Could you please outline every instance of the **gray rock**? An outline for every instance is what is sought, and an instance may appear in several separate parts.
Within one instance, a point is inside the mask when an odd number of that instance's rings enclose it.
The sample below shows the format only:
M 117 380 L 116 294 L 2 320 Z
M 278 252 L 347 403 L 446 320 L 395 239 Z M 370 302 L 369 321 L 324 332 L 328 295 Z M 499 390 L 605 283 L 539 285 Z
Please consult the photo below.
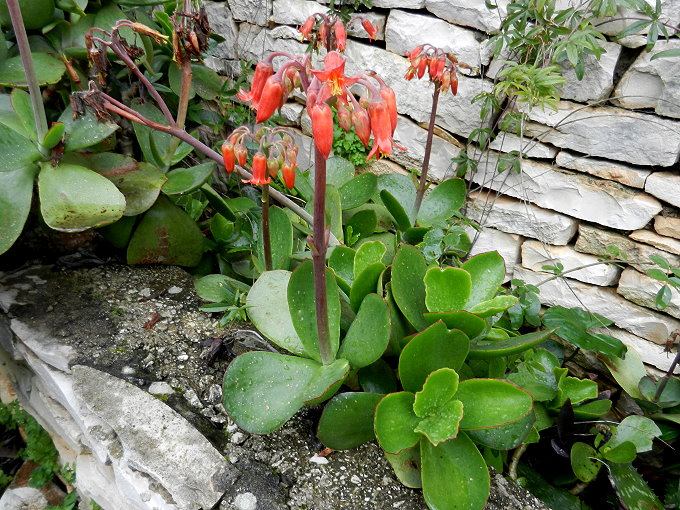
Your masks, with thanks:
M 506 14 L 506 8 L 509 2 L 508 0 L 503 0 L 496 2 L 499 8 L 491 10 L 487 8 L 484 0 L 427 0 L 425 3 L 425 8 L 440 18 L 456 24 L 476 28 L 485 32 L 492 32 L 499 29 L 501 20 Z
M 272 13 L 272 2 L 265 0 L 229 0 L 228 5 L 235 20 L 242 21 L 262 26 L 267 26 Z
M 596 179 L 582 175 L 556 169 L 549 165 L 528 160 L 522 160 L 522 172 L 518 174 L 510 170 L 501 173 L 497 171 L 498 161 L 497 153 L 489 152 L 488 156 L 482 157 L 476 173 L 471 176 L 471 180 L 478 185 L 518 198 L 529 201 L 539 206 L 557 211 L 577 218 L 620 229 L 632 229 L 644 227 L 661 209 L 661 204 L 651 196 L 636 192 L 617 183 Z
M 44 510 L 49 504 L 39 489 L 31 487 L 19 487 L 17 488 L 9 488 L 5 491 L 0 499 L 0 507 L 4 510 Z
M 611 264 L 599 263 L 598 257 L 578 252 L 569 246 L 552 246 L 528 239 L 522 246 L 522 266 L 533 271 L 544 271 L 543 266 L 554 266 L 558 263 L 562 263 L 564 271 L 572 271 L 564 276 L 583 282 L 601 286 L 612 286 L 618 281 L 621 269 Z M 574 271 L 573 270 L 583 266 L 590 266 Z
M 525 127 L 525 135 L 536 136 L 541 141 L 586 154 L 641 165 L 670 166 L 677 162 L 680 151 L 680 122 L 662 119 L 655 116 L 612 107 L 585 107 L 571 102 L 561 101 L 558 105 L 558 111 L 536 108 L 527 113 L 530 121 Z
M 654 232 L 647 230 L 639 230 L 631 233 L 629 236 L 631 239 L 651 245 L 664 251 L 680 255 L 680 240 L 659 235 Z
M 629 268 L 624 270 L 619 281 L 617 292 L 633 303 L 652 309 L 656 309 L 656 297 L 658 290 L 662 287 L 662 283 L 639 272 Z M 680 319 L 680 296 L 677 291 L 673 288 L 670 303 L 661 311 Z
M 680 177 L 674 172 L 653 172 L 645 182 L 645 191 L 656 197 L 677 207 L 680 207 Z
M 621 252 L 621 257 L 625 257 L 626 262 L 640 271 L 645 272 L 649 267 L 650 256 L 654 255 L 661 256 L 667 259 L 671 265 L 677 266 L 680 265 L 680 257 L 645 244 L 634 242 L 625 236 L 599 229 L 593 226 L 582 224 L 579 227 L 579 235 L 575 245 L 575 249 L 580 252 L 609 257 L 607 248 L 610 246 L 616 246 Z
M 553 160 L 558 153 L 558 150 L 551 146 L 530 138 L 522 138 L 515 134 L 507 132 L 501 132 L 488 146 L 493 150 L 506 153 L 514 151 L 520 152 L 526 157 Z
M 493 227 L 504 232 L 518 234 L 526 237 L 533 238 L 552 245 L 565 245 L 574 237 L 578 227 L 578 221 L 571 217 L 538 207 L 530 203 L 521 201 L 491 192 L 472 192 L 469 196 L 468 206 L 466 212 L 467 216 L 485 226 Z
M 598 41 L 605 51 L 598 60 L 594 55 L 584 55 L 585 69 L 583 78 L 579 81 L 573 66 L 567 61 L 561 64 L 563 71 L 563 76 L 568 81 L 559 87 L 560 98 L 582 102 L 599 101 L 608 98 L 614 87 L 614 72 L 621 50 L 621 45 L 605 41 Z
M 647 170 L 642 170 L 631 166 L 606 160 L 593 158 L 588 156 L 579 155 L 562 149 L 557 156 L 556 161 L 557 165 L 562 167 L 587 173 L 608 180 L 612 180 L 631 187 L 643 189 L 645 186 L 645 180 L 653 173 Z
M 237 59 L 236 44 L 238 33 L 238 29 L 227 3 L 221 2 L 206 1 L 204 4 L 208 17 L 212 31 L 225 39 L 225 41 L 219 43 L 216 48 L 213 57 L 219 59 Z
M 473 67 L 479 67 L 481 63 L 481 47 L 480 38 L 475 31 L 463 28 L 434 17 L 416 14 L 395 9 L 390 12 L 385 30 L 386 50 L 399 55 L 405 55 L 412 51 L 417 45 L 428 43 L 445 51 L 453 53 L 460 61 L 468 64 Z

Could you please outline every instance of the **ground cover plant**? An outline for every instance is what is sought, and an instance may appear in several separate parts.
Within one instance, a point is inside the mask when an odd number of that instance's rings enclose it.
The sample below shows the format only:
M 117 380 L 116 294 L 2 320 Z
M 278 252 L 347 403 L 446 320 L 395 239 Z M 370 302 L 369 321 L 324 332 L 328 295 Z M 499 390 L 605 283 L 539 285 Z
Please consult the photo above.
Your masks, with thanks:
M 252 81 L 236 97 L 254 107 L 257 128 L 233 128 L 215 148 L 185 127 L 192 120 L 191 90 L 203 99 L 218 98 L 225 90 L 219 78 L 197 62 L 210 46 L 208 19 L 194 2 L 184 2 L 173 16 L 162 10 L 139 21 L 114 19 L 106 27 L 96 25 L 104 6 L 76 4 L 67 25 L 95 16 L 82 27 L 81 56 L 88 56 L 94 79 L 88 83 L 76 63 L 63 66 L 81 79 L 67 109 L 64 101 L 56 125 L 44 130 L 37 87 L 6 94 L 2 129 L 26 151 L 6 152 L 10 162 L 0 175 L 9 184 L 1 207 L 14 218 L 0 235 L 5 250 L 15 241 L 28 214 L 36 175 L 42 216 L 47 226 L 67 231 L 103 226 L 105 235 L 126 251 L 128 263 L 171 263 L 197 267 L 196 291 L 210 303 L 204 310 L 225 313 L 223 321 L 247 317 L 281 352 L 253 351 L 235 358 L 224 377 L 224 406 L 239 427 L 256 434 L 274 431 L 303 406 L 327 401 L 318 429 L 319 438 L 331 448 L 343 450 L 377 438 L 397 476 L 406 486 L 421 487 L 430 508 L 482 509 L 489 494 L 489 464 L 517 479 L 530 479 L 518 461 L 548 431 L 595 419 L 599 428 L 586 438 L 560 437 L 554 447 L 567 454 L 575 477 L 584 485 L 595 481 L 605 464 L 616 491 L 628 508 L 637 508 L 625 495 L 635 490 L 650 507 L 661 506 L 630 463 L 663 433 L 655 422 L 676 423 L 675 383 L 634 382 L 623 388 L 648 406 L 650 415 L 603 421 L 613 403 L 594 381 L 569 376 L 560 347 L 549 338 L 554 334 L 579 348 L 597 352 L 612 365 L 630 360 L 624 344 L 614 338 L 589 331 L 608 322 L 580 309 L 552 308 L 541 316 L 536 287 L 515 283 L 513 291 L 502 286 L 506 266 L 496 251 L 465 259 L 472 243 L 464 227 L 472 224 L 462 213 L 468 185 L 460 178 L 448 179 L 425 193 L 438 94 L 457 91 L 457 73 L 468 66 L 429 44 L 411 50 L 407 79 L 428 77 L 433 83 L 432 112 L 421 176 L 355 174 L 355 164 L 337 153 L 356 159 L 349 142 L 361 144 L 363 161 L 401 150 L 392 143 L 397 117 L 394 90 L 373 72 L 345 75 L 346 23 L 361 24 L 371 38 L 377 30 L 366 19 L 335 11 L 310 17 L 300 30 L 313 46 L 328 51 L 321 65 L 314 67 L 311 55 L 297 56 L 277 52 L 257 63 Z M 559 80 L 550 66 L 515 73 L 512 65 L 492 94 L 478 98 L 494 109 L 504 97 L 550 106 Z M 309 172 L 299 171 L 293 134 L 269 121 L 293 91 L 304 93 L 314 141 L 315 167 Z M 112 133 L 121 131 L 115 121 L 125 126 L 138 145 L 137 159 L 112 150 Z M 111 90 L 119 75 L 132 76 L 147 98 L 130 99 L 129 89 Z M 79 184 L 90 183 L 100 200 L 89 214 Z M 482 148 L 495 133 L 479 131 L 470 138 Z M 16 26 L 17 49 L 28 63 L 26 47 Z M 304 207 L 281 192 L 303 199 Z M 595 49 L 589 36 L 583 51 Z M 472 154 L 461 159 L 473 165 Z

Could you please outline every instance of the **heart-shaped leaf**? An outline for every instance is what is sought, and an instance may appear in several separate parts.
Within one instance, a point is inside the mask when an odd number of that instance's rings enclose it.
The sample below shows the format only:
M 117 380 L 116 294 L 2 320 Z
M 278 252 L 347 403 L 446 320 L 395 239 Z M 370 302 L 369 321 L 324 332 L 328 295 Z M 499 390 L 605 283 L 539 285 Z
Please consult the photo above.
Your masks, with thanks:
M 423 386 L 423 389 L 415 394 L 415 400 L 413 409 L 415 414 L 419 417 L 423 418 L 436 413 L 445 404 L 452 400 L 457 390 L 459 382 L 459 377 L 455 370 L 448 368 L 442 368 L 431 373 L 427 378 Z
M 461 433 L 455 438 L 434 446 L 425 438 L 420 441 L 422 464 L 422 479 L 423 495 L 429 508 L 448 510 L 464 509 L 469 510 L 483 510 L 489 495 L 490 480 L 487 465 L 477 448 L 465 434 Z
M 418 224 L 422 226 L 431 226 L 444 221 L 451 217 L 453 213 L 459 210 L 464 203 L 467 193 L 467 189 L 465 181 L 459 178 L 454 178 L 443 181 L 439 184 L 426 195 L 423 200 L 418 215 Z
M 413 430 L 426 436 L 430 443 L 435 446 L 443 442 L 454 438 L 458 435 L 459 425 L 463 416 L 463 405 L 461 401 L 457 400 L 451 400 L 440 407 L 435 414 L 430 415 L 421 420 L 417 427 Z
M 296 355 L 309 357 L 294 327 L 288 306 L 287 291 L 291 273 L 287 271 L 278 270 L 263 272 L 250 289 L 246 301 L 246 309 L 250 320 L 257 329 L 268 339 L 280 347 Z
M 414 431 L 421 419 L 413 413 L 414 394 L 409 392 L 390 393 L 382 399 L 375 409 L 375 434 L 382 448 L 388 453 L 396 454 L 417 444 L 421 435 Z
M 113 222 L 121 217 L 125 209 L 125 198 L 111 182 L 98 174 L 82 166 L 70 164 L 62 164 L 55 166 L 45 162 L 41 167 L 38 183 L 41 213 L 47 225 L 56 230 L 68 232 L 76 232 Z
M 292 273 L 287 290 L 287 300 L 293 324 L 300 340 L 309 356 L 317 361 L 321 360 L 319 349 L 316 315 L 316 301 L 312 261 L 306 260 Z M 326 269 L 326 284 L 329 336 L 331 353 L 334 357 L 339 347 L 340 325 L 340 318 L 341 310 L 337 284 L 331 270 Z
M 425 301 L 426 295 L 424 280 L 427 269 L 427 265 L 423 256 L 417 248 L 409 245 L 402 245 L 397 252 L 392 265 L 392 277 L 391 281 L 393 296 L 400 310 L 417 331 L 425 330 L 428 325 L 423 315 L 427 310 Z
M 129 264 L 168 264 L 192 267 L 200 262 L 203 252 L 204 237 L 195 222 L 184 210 L 173 204 L 166 198 L 161 196 L 156 202 L 144 215 L 133 235 L 127 250 L 127 260 Z
M 479 303 L 489 300 L 496 296 L 498 289 L 505 278 L 505 264 L 503 259 L 496 251 L 478 254 L 472 257 L 460 267 L 468 272 L 471 278 L 471 292 L 467 303 L 465 307 L 468 310 Z
M 0 254 L 6 252 L 14 243 L 21 233 L 30 211 L 34 178 L 38 171 L 38 165 L 21 166 L 14 171 L 0 172 L 0 215 L 3 219 L 0 223 Z
M 471 279 L 469 274 L 465 271 L 458 268 L 448 267 L 443 269 L 436 267 L 429 268 L 425 275 L 424 280 L 426 292 L 426 306 L 429 312 L 439 312 L 456 311 L 462 309 L 466 303 L 470 294 L 471 284 Z
M 375 408 L 384 395 L 363 392 L 355 393 L 342 393 L 335 396 L 325 406 L 318 425 L 317 436 L 323 444 L 335 450 L 342 450 L 354 448 L 375 438 L 374 427 L 373 428 Z
M 653 420 L 642 416 L 632 415 L 623 419 L 620 424 L 616 427 L 616 433 L 606 445 L 610 447 L 614 447 L 626 442 L 631 442 L 635 447 L 638 454 L 652 449 L 652 440 L 657 437 L 661 436 L 662 432 Z M 631 463 L 632 460 L 626 461 Z
M 375 174 L 368 172 L 357 176 L 339 186 L 338 190 L 340 197 L 343 210 L 351 209 L 359 206 L 365 203 L 375 194 L 377 187 L 377 178 Z
M 225 374 L 223 389 L 223 403 L 231 418 L 243 429 L 251 433 L 260 434 L 270 433 L 280 427 L 301 408 L 306 402 L 324 394 L 329 388 L 345 378 L 349 370 L 349 364 L 344 360 L 337 360 L 329 365 L 322 365 L 312 360 L 263 351 L 254 351 L 241 355 L 232 361 Z
M 387 347 L 390 335 L 389 313 L 386 302 L 376 294 L 369 294 L 363 300 L 357 314 L 348 331 L 338 351 L 338 357 L 348 360 L 353 370 L 367 366 L 379 359 Z
M 493 379 L 480 379 L 470 379 L 460 382 L 455 398 L 462 401 L 464 406 L 464 416 L 460 425 L 461 429 L 483 429 L 495 427 L 519 421 L 533 410 L 533 399 L 529 393 L 505 381 Z
M 443 322 L 437 322 L 412 338 L 402 351 L 399 359 L 398 370 L 400 379 L 405 390 L 415 392 L 421 390 L 428 376 L 433 372 L 441 368 L 449 368 L 458 371 L 465 360 L 469 347 L 469 340 L 465 334 L 458 330 L 448 330 Z

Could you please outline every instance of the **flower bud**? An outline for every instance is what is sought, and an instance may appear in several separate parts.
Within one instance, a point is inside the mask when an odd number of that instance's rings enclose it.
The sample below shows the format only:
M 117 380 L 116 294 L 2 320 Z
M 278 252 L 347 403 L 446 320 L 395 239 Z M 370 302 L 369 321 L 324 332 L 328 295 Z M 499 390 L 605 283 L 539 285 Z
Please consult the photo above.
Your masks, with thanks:
M 423 57 L 420 57 L 417 66 L 413 66 L 417 68 L 417 76 L 420 80 L 423 76 L 427 67 L 427 62 L 428 64 L 427 58 Z
M 263 122 L 270 118 L 278 108 L 280 108 L 283 95 L 283 83 L 277 74 L 268 79 L 264 86 L 263 90 L 257 105 L 257 109 L 256 122 L 259 123 Z
M 299 28 L 299 32 L 302 34 L 304 39 L 308 39 L 309 35 L 315 24 L 316 20 L 315 16 L 313 15 L 308 17 L 304 24 Z
M 312 122 L 312 131 L 315 144 L 317 148 L 324 158 L 328 159 L 332 148 L 333 138 L 333 125 L 332 112 L 329 106 L 325 103 L 321 103 L 313 106 L 309 112 Z
M 235 157 L 234 144 L 226 140 L 221 147 L 223 158 L 224 165 L 227 172 L 230 173 L 234 171 L 236 162 Z
M 295 182 L 295 165 L 290 163 L 285 163 L 282 168 L 282 176 L 285 184 L 288 189 L 293 189 Z
M 347 105 L 340 105 L 337 110 L 338 118 L 338 123 L 341 128 L 348 134 L 350 130 L 352 125 L 351 113 Z
M 263 61 L 258 63 L 256 67 L 250 92 L 247 93 L 241 89 L 237 95 L 235 96 L 245 102 L 251 101 L 253 106 L 256 107 L 260 99 L 262 92 L 267 81 L 273 74 L 274 72 L 272 65 Z
M 368 35 L 370 40 L 374 40 L 376 36 L 378 31 L 378 27 L 372 24 L 369 20 L 364 18 L 362 21 L 362 25 L 363 27 L 366 31 Z
M 257 185 L 263 185 L 267 184 L 272 181 L 267 175 L 267 163 L 266 156 L 261 152 L 257 152 L 253 157 L 251 169 L 252 171 L 252 178 L 249 180 L 242 180 L 242 182 Z
M 339 18 L 334 25 L 334 31 L 336 42 L 336 46 L 338 51 L 345 51 L 346 45 L 346 33 L 344 23 Z
M 248 154 L 247 150 L 244 146 L 238 145 L 234 148 L 236 160 L 241 167 L 245 166 L 247 162 L 247 158 Z
M 369 145 L 371 129 L 369 116 L 366 110 L 362 108 L 355 108 L 351 115 L 352 124 L 358 137 L 365 147 Z

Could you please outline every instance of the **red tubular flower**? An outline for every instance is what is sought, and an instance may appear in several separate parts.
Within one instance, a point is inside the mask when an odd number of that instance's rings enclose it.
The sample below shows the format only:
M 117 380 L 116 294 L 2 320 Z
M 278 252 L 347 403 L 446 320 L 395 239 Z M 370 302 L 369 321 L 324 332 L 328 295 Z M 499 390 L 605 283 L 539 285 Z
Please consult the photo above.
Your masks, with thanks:
M 285 184 L 288 189 L 292 189 L 295 184 L 295 165 L 287 162 L 282 166 L 282 176 Z
M 329 106 L 324 103 L 320 103 L 313 106 L 309 112 L 312 122 L 312 130 L 313 136 L 316 146 L 324 158 L 328 158 L 332 148 L 333 136 L 333 125 L 332 112 Z
M 280 106 L 283 98 L 283 85 L 282 81 L 278 75 L 274 75 L 269 78 L 265 84 L 257 105 L 257 109 L 256 122 L 259 123 L 263 122 L 271 117 Z
M 352 123 L 356 133 L 363 145 L 367 147 L 370 140 L 371 129 L 369 115 L 365 109 L 355 107 L 355 108 L 351 115 Z
M 364 18 L 363 20 L 362 18 L 362 25 L 363 27 L 366 31 L 368 35 L 370 40 L 374 40 L 376 36 L 378 31 L 378 27 L 372 24 L 369 20 Z
M 437 65 L 435 73 L 436 73 L 436 78 L 441 78 L 443 72 L 444 72 L 446 65 L 446 57 L 440 57 L 437 62 Z
M 423 45 L 419 45 L 410 52 L 407 56 L 407 57 L 412 63 L 415 67 L 417 65 L 414 61 L 415 58 L 420 54 L 423 49 Z
M 246 148 L 242 146 L 238 145 L 234 147 L 234 149 L 236 160 L 241 167 L 245 166 L 247 159 L 248 153 Z
M 339 105 L 337 108 L 338 122 L 339 126 L 348 134 L 350 130 L 352 125 L 351 113 L 347 105 Z
M 258 152 L 253 157 L 251 171 L 252 169 L 252 178 L 249 180 L 242 180 L 242 182 L 257 185 L 265 185 L 272 181 L 267 175 L 267 161 L 266 157 L 262 152 Z
M 222 144 L 221 149 L 223 157 L 224 166 L 228 173 L 234 172 L 236 162 L 235 158 L 234 145 L 230 142 L 226 141 Z
M 396 97 L 394 92 L 391 88 L 386 86 L 381 83 L 380 92 L 380 96 L 384 99 L 386 103 L 388 108 L 390 124 L 391 128 L 391 134 L 393 134 L 396 128 L 398 115 L 397 110 Z
M 339 51 L 345 51 L 346 45 L 346 33 L 344 23 L 339 18 L 334 25 L 334 32 L 336 40 L 336 46 Z
M 389 109 L 385 100 L 380 99 L 371 103 L 369 110 L 369 116 L 371 125 L 371 129 L 374 137 L 374 143 L 372 148 L 367 157 L 367 162 L 374 154 L 389 155 L 392 153 L 392 142 L 391 127 L 389 115 Z
M 245 102 L 251 101 L 253 106 L 256 107 L 260 99 L 264 87 L 269 78 L 273 75 L 274 71 L 272 65 L 263 61 L 258 63 L 255 70 L 252 86 L 250 91 L 246 93 L 243 89 L 240 89 L 238 94 L 235 95 L 240 99 Z
M 315 16 L 313 15 L 308 17 L 304 24 L 299 28 L 299 32 L 302 34 L 304 39 L 308 39 L 309 35 L 315 24 L 316 20 Z
M 420 80 L 422 78 L 424 74 L 427 67 L 428 60 L 424 57 L 420 57 L 418 62 L 417 69 L 417 76 Z

